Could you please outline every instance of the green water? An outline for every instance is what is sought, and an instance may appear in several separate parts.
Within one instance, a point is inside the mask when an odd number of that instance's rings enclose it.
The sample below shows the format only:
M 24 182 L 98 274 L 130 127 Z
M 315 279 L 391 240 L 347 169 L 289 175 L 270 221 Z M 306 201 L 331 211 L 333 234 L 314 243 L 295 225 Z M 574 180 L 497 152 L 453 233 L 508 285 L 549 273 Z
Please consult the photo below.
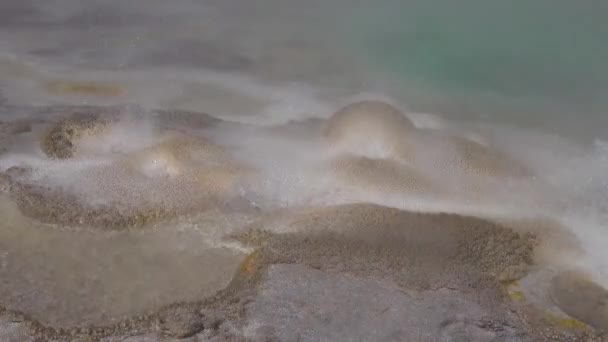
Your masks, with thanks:
M 450 1 L 446 0 L 424 0 L 402 1 L 390 0 L 356 8 L 351 25 L 351 40 L 362 52 L 370 63 L 394 79 L 397 83 L 435 92 L 449 105 L 482 111 L 492 104 L 507 111 L 525 113 L 542 111 L 601 118 L 608 115 L 608 17 L 608 2 L 592 0 L 571 1 L 559 0 L 515 0 L 511 1 L 475 0 Z M 429 104 L 415 98 L 409 102 L 424 106 Z

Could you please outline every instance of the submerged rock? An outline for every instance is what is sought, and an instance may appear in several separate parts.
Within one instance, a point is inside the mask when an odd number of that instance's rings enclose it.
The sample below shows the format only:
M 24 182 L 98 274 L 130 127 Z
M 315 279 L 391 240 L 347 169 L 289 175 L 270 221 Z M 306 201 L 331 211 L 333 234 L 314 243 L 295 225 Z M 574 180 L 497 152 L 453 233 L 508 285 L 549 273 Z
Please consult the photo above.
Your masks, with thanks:
M 13 135 L 31 132 L 32 130 L 32 121 L 24 119 L 19 120 L 20 119 L 8 122 L 4 122 L 0 121 L 0 135 Z
M 251 59 L 226 46 L 211 42 L 203 42 L 199 39 L 175 39 L 165 45 L 154 44 L 153 48 L 144 50 L 143 53 L 138 53 L 128 61 L 128 66 L 174 66 L 178 65 L 185 68 L 207 68 L 211 70 L 240 71 L 250 69 L 253 63 Z
M 50 92 L 56 94 L 65 94 L 88 95 L 109 97 L 113 97 L 121 95 L 124 93 L 124 89 L 118 85 L 99 82 L 86 82 L 64 81 L 56 81 L 48 84 L 46 89 Z
M 38 122 L 34 119 L 24 118 L 15 118 L 11 120 L 0 120 L 0 155 L 1 155 L 7 152 L 11 146 L 15 144 L 15 140 L 21 135 L 31 133 L 34 125 Z M 5 114 L 9 114 L 9 111 L 5 112 L 0 110 L 0 118 Z
M 211 127 L 222 122 L 223 121 L 208 114 L 199 112 L 175 110 L 156 110 L 151 113 L 152 116 L 162 128 L 171 129 L 202 129 Z

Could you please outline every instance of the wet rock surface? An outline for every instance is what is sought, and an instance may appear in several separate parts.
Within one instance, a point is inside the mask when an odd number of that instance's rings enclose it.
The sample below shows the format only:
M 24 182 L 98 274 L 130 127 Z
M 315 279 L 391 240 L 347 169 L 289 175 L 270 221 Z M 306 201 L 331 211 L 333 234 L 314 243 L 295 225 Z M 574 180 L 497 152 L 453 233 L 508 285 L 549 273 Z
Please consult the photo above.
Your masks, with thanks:
M 492 309 L 484 308 L 472 296 L 448 289 L 424 291 L 405 291 L 394 283 L 324 272 L 299 265 L 277 265 L 270 266 L 265 280 L 260 287 L 258 296 L 247 307 L 247 325 L 244 331 L 251 332 L 252 338 L 260 340 L 262 336 L 282 341 L 358 340 L 375 341 L 430 341 L 434 338 L 445 341 L 516 341 L 522 339 L 508 317 L 492 318 Z

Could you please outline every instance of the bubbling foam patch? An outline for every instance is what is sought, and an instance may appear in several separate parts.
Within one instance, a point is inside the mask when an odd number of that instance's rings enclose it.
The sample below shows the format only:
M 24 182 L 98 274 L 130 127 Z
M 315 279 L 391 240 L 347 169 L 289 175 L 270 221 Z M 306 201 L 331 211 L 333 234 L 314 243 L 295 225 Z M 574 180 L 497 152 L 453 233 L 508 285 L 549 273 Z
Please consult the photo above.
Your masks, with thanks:
M 49 157 L 43 158 L 31 158 L 36 161 L 25 165 L 27 158 L 20 161 L 25 164 L 23 178 L 6 173 L 7 187 L 25 213 L 48 222 L 72 225 L 86 224 L 111 228 L 120 228 L 143 225 L 152 221 L 185 213 L 194 210 L 204 210 L 230 202 L 239 197 L 237 189 L 238 183 L 253 175 L 255 171 L 248 166 L 235 160 L 221 147 L 208 141 L 203 137 L 160 128 L 153 129 L 152 123 L 132 118 L 116 118 L 114 111 L 94 117 L 76 115 L 53 124 L 41 145 Z M 137 121 L 142 123 L 141 134 L 133 134 L 129 128 L 137 128 Z M 57 154 L 48 152 L 57 150 L 70 153 Z M 103 129 L 92 129 L 99 123 Z M 18 156 L 10 159 L 16 162 Z M 53 139 L 57 135 L 62 139 Z

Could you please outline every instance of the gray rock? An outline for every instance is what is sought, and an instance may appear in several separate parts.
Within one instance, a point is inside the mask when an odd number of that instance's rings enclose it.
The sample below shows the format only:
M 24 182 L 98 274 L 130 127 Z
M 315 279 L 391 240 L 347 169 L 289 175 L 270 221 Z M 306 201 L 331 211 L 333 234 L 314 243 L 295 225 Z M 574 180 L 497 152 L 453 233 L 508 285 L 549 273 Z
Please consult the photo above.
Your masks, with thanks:
M 160 313 L 160 326 L 164 333 L 171 336 L 179 338 L 184 338 L 193 336 L 204 329 L 203 323 L 203 319 L 198 308 L 194 306 L 189 307 L 178 306 L 174 307 L 171 307 L 164 310 Z
M 245 336 L 254 340 L 273 338 L 282 341 L 491 341 L 519 341 L 516 329 L 503 322 L 496 322 L 489 319 L 489 311 L 463 293 L 447 289 L 407 292 L 393 284 L 371 279 L 356 278 L 348 275 L 331 274 L 297 265 L 274 265 L 269 268 L 267 277 L 261 288 L 258 296 L 247 308 L 247 321 L 244 330 Z
M 0 318 L 0 341 L 5 342 L 35 342 L 34 338 L 27 334 L 27 329 L 24 322 L 15 322 L 11 320 L 3 318 Z
M 160 342 L 162 338 L 157 335 L 159 334 L 145 334 L 143 335 L 132 336 L 126 337 L 112 337 L 101 339 L 101 341 L 99 342 Z

